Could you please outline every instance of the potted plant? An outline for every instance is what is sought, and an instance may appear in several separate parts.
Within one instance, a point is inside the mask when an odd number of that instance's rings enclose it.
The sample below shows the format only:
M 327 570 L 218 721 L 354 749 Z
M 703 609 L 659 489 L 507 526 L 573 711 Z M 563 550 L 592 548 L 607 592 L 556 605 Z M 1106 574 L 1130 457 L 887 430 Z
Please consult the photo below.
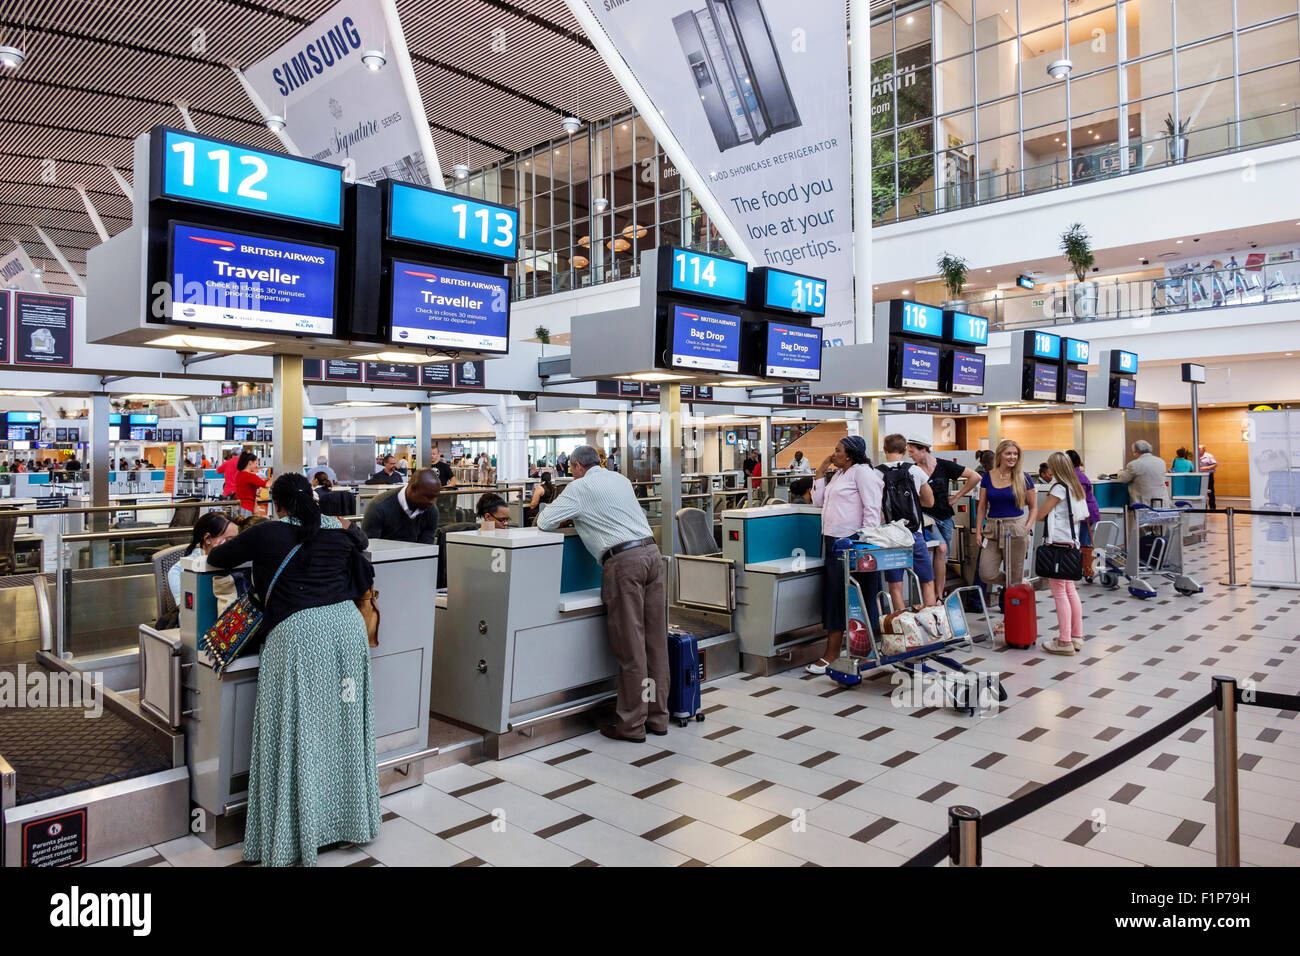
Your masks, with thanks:
M 1184 161 L 1187 154 L 1188 138 L 1187 133 L 1190 123 L 1190 117 L 1176 123 L 1171 113 L 1166 115 L 1165 124 L 1166 135 L 1169 143 L 1168 149 L 1170 161 L 1174 163 L 1180 163 Z
M 949 301 L 943 303 L 943 308 L 950 309 L 963 309 L 966 303 L 961 299 L 962 291 L 968 275 L 967 261 L 946 251 L 938 260 L 937 265 L 949 295 Z
M 535 329 L 535 335 L 542 346 L 541 354 L 544 359 L 545 353 L 545 346 L 550 344 L 550 331 L 546 326 L 540 325 Z
M 1091 249 L 1091 239 L 1081 223 L 1075 223 L 1066 232 L 1061 235 L 1060 246 L 1078 281 L 1073 288 L 1073 310 L 1076 320 L 1093 320 L 1096 315 L 1098 295 L 1097 282 L 1085 281 L 1089 270 L 1094 265 L 1095 257 Z

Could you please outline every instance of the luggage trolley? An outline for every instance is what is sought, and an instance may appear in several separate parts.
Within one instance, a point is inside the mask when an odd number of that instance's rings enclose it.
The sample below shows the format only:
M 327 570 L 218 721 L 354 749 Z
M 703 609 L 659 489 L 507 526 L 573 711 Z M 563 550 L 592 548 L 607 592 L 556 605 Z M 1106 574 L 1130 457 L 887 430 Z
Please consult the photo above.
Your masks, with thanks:
M 1146 599 L 1156 596 L 1154 578 L 1163 577 L 1172 582 L 1176 591 L 1185 596 L 1201 593 L 1203 588 L 1195 579 L 1184 573 L 1182 554 L 1188 504 L 1180 504 L 1173 508 L 1155 508 L 1139 503 L 1130 505 L 1131 525 L 1126 548 L 1119 548 L 1113 539 L 1105 546 L 1100 583 L 1110 589 L 1118 589 L 1120 574 L 1128 579 L 1128 590 L 1133 596 Z M 1118 537 L 1118 525 L 1113 522 L 1098 522 L 1115 527 Z M 1115 562 L 1117 557 L 1123 559 L 1122 563 Z
M 861 683 L 863 672 L 889 666 L 908 672 L 917 681 L 926 673 L 943 678 L 953 674 L 971 674 L 965 666 L 948 655 L 953 650 L 973 650 L 976 643 L 991 642 L 993 631 L 982 589 L 977 585 L 955 588 L 942 602 L 951 637 L 893 654 L 885 654 L 883 641 L 873 631 L 866 611 L 867 605 L 861 587 L 850 573 L 905 569 L 910 585 L 920 594 L 920 583 L 912 569 L 912 548 L 877 548 L 860 541 L 843 539 L 844 546 L 837 542 L 835 559 L 844 564 L 846 625 L 845 640 L 841 655 L 826 670 L 827 675 L 845 687 Z M 950 706 L 971 716 L 977 711 L 978 699 L 970 699 L 971 681 L 940 680 Z M 984 636 L 977 637 L 973 634 L 963 603 L 966 591 L 978 596 L 979 608 L 984 620 Z M 854 636 L 866 639 L 868 651 L 860 659 L 852 653 Z M 996 691 L 999 703 L 1008 697 L 999 682 Z

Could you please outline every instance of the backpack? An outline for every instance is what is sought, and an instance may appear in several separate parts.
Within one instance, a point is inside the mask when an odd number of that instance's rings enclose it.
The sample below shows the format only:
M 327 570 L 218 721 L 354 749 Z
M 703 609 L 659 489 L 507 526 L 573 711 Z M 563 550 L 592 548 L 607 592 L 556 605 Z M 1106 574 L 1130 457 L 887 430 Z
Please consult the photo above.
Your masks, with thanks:
M 922 529 L 921 513 L 914 483 L 910 471 L 911 465 L 904 464 L 899 466 L 891 465 L 878 466 L 883 478 L 882 513 L 884 523 L 903 520 L 914 534 Z

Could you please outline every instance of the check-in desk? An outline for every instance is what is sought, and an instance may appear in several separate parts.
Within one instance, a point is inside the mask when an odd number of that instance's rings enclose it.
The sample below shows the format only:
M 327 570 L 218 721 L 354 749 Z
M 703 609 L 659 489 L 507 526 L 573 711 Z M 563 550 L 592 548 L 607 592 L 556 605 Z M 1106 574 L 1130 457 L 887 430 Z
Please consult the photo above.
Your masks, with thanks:
M 1202 510 L 1208 507 L 1208 487 L 1210 474 L 1203 472 L 1171 472 L 1166 475 L 1166 484 L 1169 496 L 1168 500 L 1171 506 L 1188 506 L 1192 509 Z M 1206 514 L 1191 514 L 1185 516 L 1184 531 L 1184 543 L 1202 543 L 1206 537 Z
M 214 848 L 242 840 L 248 789 L 259 664 L 258 654 L 239 656 L 218 678 L 205 655 L 196 650 L 197 639 L 216 619 L 216 603 L 212 587 L 214 573 L 193 568 L 206 566 L 192 558 L 182 558 L 181 662 L 185 673 L 182 708 L 192 803 L 205 811 L 206 831 L 198 834 Z M 437 753 L 429 748 L 430 663 L 434 645 L 434 616 L 415 612 L 419 595 L 434 593 L 437 547 L 371 538 L 368 553 L 373 564 L 381 618 L 378 646 L 370 649 L 372 696 L 381 792 L 388 793 L 419 785 L 424 780 L 424 759 Z
M 452 532 L 446 535 L 448 587 L 437 611 L 439 640 L 434 649 L 432 703 L 433 713 L 485 731 L 484 752 L 495 759 L 524 751 L 591 729 L 581 715 L 614 697 L 617 666 L 607 639 L 605 608 L 600 597 L 601 569 L 572 528 L 556 534 L 527 527 L 501 530 Z
M 722 512 L 723 557 L 733 562 L 736 593 L 734 624 L 739 640 L 742 670 L 751 673 L 777 672 L 820 658 L 822 647 L 823 562 L 821 528 L 821 509 L 812 506 L 785 504 Z

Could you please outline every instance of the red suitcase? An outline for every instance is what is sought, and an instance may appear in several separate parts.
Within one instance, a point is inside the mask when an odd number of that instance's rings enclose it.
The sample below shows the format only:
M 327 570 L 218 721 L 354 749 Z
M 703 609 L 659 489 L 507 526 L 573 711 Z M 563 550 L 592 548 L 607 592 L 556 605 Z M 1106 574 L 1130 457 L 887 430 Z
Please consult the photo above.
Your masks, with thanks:
M 1035 589 L 1031 583 L 1023 582 L 1004 590 L 1004 640 L 1008 646 L 1025 648 L 1034 646 L 1037 642 L 1037 619 Z

